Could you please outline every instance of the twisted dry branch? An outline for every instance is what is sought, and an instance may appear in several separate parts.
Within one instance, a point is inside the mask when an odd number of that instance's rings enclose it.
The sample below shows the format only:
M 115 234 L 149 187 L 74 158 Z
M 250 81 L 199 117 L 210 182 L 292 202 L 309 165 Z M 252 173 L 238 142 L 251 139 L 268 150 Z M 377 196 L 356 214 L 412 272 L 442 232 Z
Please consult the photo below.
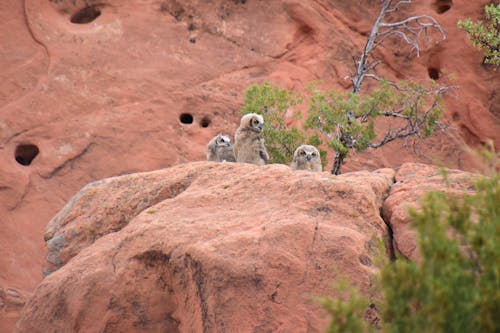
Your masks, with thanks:
M 394 4 L 394 0 L 383 0 L 381 10 L 372 28 L 363 52 L 361 56 L 355 65 L 356 69 L 356 73 L 351 79 L 353 86 L 353 93 L 359 93 L 364 77 L 373 77 L 368 73 L 374 70 L 378 63 L 376 60 L 372 65 L 368 65 L 368 58 L 372 51 L 390 37 L 399 37 L 414 49 L 418 58 L 421 52 L 420 43 L 422 34 L 428 35 L 429 31 L 434 29 L 438 31 L 441 37 L 436 43 L 443 41 L 446 37 L 446 33 L 439 23 L 433 17 L 426 15 L 421 15 L 409 17 L 403 20 L 392 22 L 383 22 L 386 15 L 397 10 L 401 4 L 410 4 L 412 0 L 401 0 Z

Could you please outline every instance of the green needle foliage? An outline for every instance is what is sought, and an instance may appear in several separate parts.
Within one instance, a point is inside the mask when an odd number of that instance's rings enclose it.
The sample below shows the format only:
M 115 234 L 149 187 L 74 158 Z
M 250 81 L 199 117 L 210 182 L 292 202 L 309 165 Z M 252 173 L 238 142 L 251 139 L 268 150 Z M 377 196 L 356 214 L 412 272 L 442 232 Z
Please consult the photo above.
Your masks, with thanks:
M 308 118 L 306 122 L 306 128 L 313 128 L 326 136 L 328 146 L 337 152 L 341 161 L 348 155 L 350 149 L 362 151 L 369 147 L 378 148 L 394 140 L 411 137 L 418 138 L 424 138 L 433 134 L 439 125 L 438 121 L 443 111 L 443 101 L 442 96 L 446 89 L 431 83 L 431 90 L 426 89 L 421 85 L 410 82 L 401 82 L 396 86 L 383 81 L 380 88 L 368 94 L 350 93 L 344 94 L 334 91 L 311 90 L 312 97 L 309 101 Z M 379 117 L 385 117 L 392 127 L 378 139 L 374 130 L 374 121 Z M 416 139 L 412 143 L 417 144 Z
M 485 16 L 486 20 L 484 22 L 480 20 L 474 23 L 471 19 L 460 20 L 458 23 L 458 27 L 466 31 L 473 45 L 477 48 L 485 51 L 485 56 L 484 63 L 499 66 L 500 64 L 500 4 L 491 4 L 485 6 Z
M 358 290 L 350 285 L 347 280 L 342 280 L 334 286 L 334 289 L 337 294 L 343 296 L 342 299 L 339 297 L 323 297 L 319 300 L 324 309 L 332 316 L 328 330 L 328 333 L 353 332 L 367 332 L 374 329 L 365 321 L 359 318 L 363 318 L 364 314 L 369 302 L 367 298 L 360 294 Z M 344 299 L 348 299 L 348 301 L 343 300 Z
M 412 137 L 414 145 L 418 142 L 417 138 L 424 138 L 432 135 L 439 125 L 438 121 L 443 111 L 443 103 L 442 96 L 446 89 L 431 83 L 430 91 L 419 84 L 405 82 L 395 85 L 383 82 L 380 88 L 368 94 L 350 93 L 345 94 L 334 90 L 319 90 L 313 85 L 309 88 L 306 98 L 308 117 L 304 124 L 307 131 L 296 128 L 288 128 L 285 123 L 286 113 L 289 109 L 302 103 L 304 97 L 292 91 L 273 86 L 266 82 L 261 85 L 254 85 L 247 90 L 245 97 L 245 104 L 242 110 L 243 114 L 254 112 L 264 115 L 265 123 L 263 134 L 271 163 L 290 163 L 293 157 L 293 153 L 298 146 L 305 143 L 318 146 L 325 142 L 328 147 L 336 152 L 333 162 L 332 173 L 338 174 L 342 163 L 351 149 L 362 151 L 369 147 L 377 148 L 397 139 Z M 376 141 L 377 137 L 374 128 L 374 123 L 377 117 L 387 117 L 391 125 L 390 129 Z M 320 149 L 323 167 L 326 163 L 326 152 Z M 300 112 L 295 117 L 301 118 Z M 340 164 L 335 165 L 340 159 Z
M 500 178 L 497 173 L 494 177 L 482 179 L 476 183 L 476 194 L 456 197 L 437 192 L 431 192 L 425 198 L 419 211 L 410 211 L 418 234 L 418 244 L 422 259 L 418 263 L 401 258 L 383 265 L 379 278 L 380 289 L 382 294 L 382 332 L 398 333 L 403 332 L 493 332 L 500 332 Z M 338 318 L 349 318 L 350 323 L 354 312 L 359 322 L 364 321 L 358 310 L 368 307 L 368 301 L 360 302 L 357 296 L 353 294 L 355 298 L 344 302 L 337 299 L 323 305 L 332 315 L 333 320 L 341 323 Z M 332 323 L 329 333 L 344 332 L 367 332 L 362 323 L 350 324 L 349 329 Z
M 317 146 L 322 143 L 316 135 L 308 136 L 306 132 L 295 128 L 287 128 L 285 121 L 287 111 L 292 107 L 296 106 L 302 102 L 302 96 L 292 91 L 273 86 L 266 82 L 261 85 L 253 85 L 246 91 L 245 98 L 245 104 L 242 110 L 242 114 L 255 113 L 262 114 L 265 120 L 263 133 L 266 147 L 270 156 L 270 163 L 275 163 L 288 164 L 292 161 L 294 152 L 297 147 L 303 144 L 309 144 Z M 323 162 L 326 157 L 326 151 L 320 151 Z M 293 116 L 300 120 L 301 115 L 300 112 Z
M 382 278 L 386 308 L 384 313 L 385 331 L 390 332 L 414 331 L 419 332 L 500 332 L 500 252 L 498 244 L 500 233 L 500 185 L 498 176 L 477 182 L 477 194 L 461 198 L 451 198 L 441 193 L 433 192 L 426 197 L 421 212 L 411 212 L 418 232 L 418 241 L 423 260 L 419 263 L 400 260 L 382 270 Z
M 368 144 L 375 136 L 372 116 L 375 116 L 375 112 L 371 113 L 368 122 L 364 123 L 359 122 L 348 115 L 359 115 L 362 107 L 359 94 L 350 93 L 346 96 L 336 91 L 322 91 L 316 90 L 312 92 L 312 96 L 310 100 L 308 112 L 309 116 L 306 122 L 306 127 L 317 129 L 329 138 L 327 142 L 328 146 L 336 151 L 346 154 L 351 146 L 359 150 L 365 150 Z M 340 139 L 340 130 L 353 139 L 344 143 Z

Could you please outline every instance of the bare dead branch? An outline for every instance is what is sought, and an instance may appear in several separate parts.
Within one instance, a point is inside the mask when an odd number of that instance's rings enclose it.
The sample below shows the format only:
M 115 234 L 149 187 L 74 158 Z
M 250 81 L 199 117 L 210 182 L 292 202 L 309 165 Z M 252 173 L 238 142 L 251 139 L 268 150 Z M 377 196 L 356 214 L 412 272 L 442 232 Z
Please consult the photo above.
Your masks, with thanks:
M 439 42 L 445 39 L 446 35 L 444 30 L 438 22 L 433 17 L 426 15 L 420 15 L 418 16 L 413 16 L 401 21 L 389 23 L 380 23 L 380 29 L 379 36 L 383 36 L 376 43 L 377 47 L 390 36 L 399 36 L 416 51 L 417 57 L 420 56 L 419 40 L 422 33 L 426 32 L 432 28 L 437 30 L 441 36 L 441 40 Z M 386 28 L 386 30 L 382 29 Z
M 378 148 L 388 143 L 397 139 L 410 137 L 411 136 L 417 134 L 417 129 L 409 130 L 405 127 L 406 128 L 399 129 L 395 132 L 392 132 L 386 133 L 385 137 L 378 143 L 373 144 L 373 143 L 369 145 L 369 147 L 374 148 Z
M 383 37 L 375 43 L 376 45 L 377 46 L 383 43 L 387 38 L 395 35 L 398 36 L 402 39 L 408 44 L 412 46 L 412 48 L 416 50 L 417 57 L 421 56 L 420 55 L 420 48 L 418 42 L 414 39 L 410 38 L 408 35 L 401 31 L 395 30 L 390 30 L 392 31 L 387 31 L 387 33 L 383 35 Z
M 385 15 L 387 10 L 392 2 L 392 0 L 385 0 L 382 4 L 382 8 L 373 26 L 369 36 L 363 52 L 360 59 L 357 63 L 356 71 L 356 75 L 352 78 L 353 86 L 353 92 L 358 93 L 360 89 L 363 78 L 364 73 L 366 73 L 366 65 L 369 54 L 370 54 L 375 46 L 374 43 L 378 33 L 380 25 Z
M 402 113 L 396 112 L 386 112 L 382 113 L 383 116 L 390 117 L 406 119 L 409 119 L 409 116 L 401 114 Z
M 402 0 L 400 1 L 393 7 L 389 9 L 387 9 L 386 13 L 389 13 L 397 11 L 399 9 L 399 5 L 404 4 L 410 4 L 411 2 L 411 0 Z
M 397 83 L 387 80 L 376 75 L 371 73 L 369 74 L 364 74 L 364 77 L 366 77 L 374 79 L 381 82 L 385 82 L 392 86 L 396 87 L 394 88 L 398 88 L 398 87 Z
M 392 28 L 407 27 L 413 22 L 417 23 L 420 26 L 424 28 L 433 27 L 440 31 L 444 39 L 446 35 L 440 24 L 431 16 L 427 15 L 419 15 L 417 16 L 413 16 L 405 19 L 401 21 L 389 23 L 380 23 L 380 27 L 388 27 Z M 430 22 L 422 22 L 421 23 L 422 19 L 428 20 Z
M 433 29 L 437 30 L 441 36 L 441 41 L 445 39 L 446 35 L 444 30 L 441 26 L 433 17 L 426 15 L 413 16 L 397 22 L 382 22 L 387 14 L 395 11 L 403 4 L 410 4 L 412 0 L 400 0 L 393 6 L 393 0 L 384 0 L 382 4 L 381 10 L 372 28 L 360 58 L 356 63 L 356 73 L 351 79 L 353 86 L 353 93 L 359 93 L 363 79 L 367 76 L 368 72 L 372 71 L 376 67 L 367 65 L 369 56 L 373 50 L 391 36 L 400 38 L 414 49 L 418 58 L 421 52 L 419 42 L 422 33 L 427 33 L 428 30 Z

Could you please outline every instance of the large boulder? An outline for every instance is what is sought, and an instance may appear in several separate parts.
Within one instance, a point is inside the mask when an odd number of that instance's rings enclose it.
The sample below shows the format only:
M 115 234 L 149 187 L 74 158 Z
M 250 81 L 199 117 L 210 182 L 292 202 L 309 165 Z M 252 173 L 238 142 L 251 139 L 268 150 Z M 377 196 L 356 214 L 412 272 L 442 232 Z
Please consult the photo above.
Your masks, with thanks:
M 390 169 L 349 173 L 341 176 L 332 176 L 327 173 L 293 172 L 285 165 L 256 166 L 245 164 L 198 162 L 147 173 L 126 175 L 90 184 L 80 191 L 52 221 L 48 228 L 49 258 L 60 267 L 44 279 L 25 306 L 16 332 L 144 332 L 322 332 L 326 327 L 327 321 L 315 297 L 332 294 L 331 284 L 340 277 L 345 277 L 369 294 L 370 277 L 376 270 L 372 262 L 378 252 L 376 239 L 387 237 L 386 226 L 379 213 L 384 199 L 393 183 L 394 171 Z M 54 248 L 54 239 L 58 239 L 58 246 Z

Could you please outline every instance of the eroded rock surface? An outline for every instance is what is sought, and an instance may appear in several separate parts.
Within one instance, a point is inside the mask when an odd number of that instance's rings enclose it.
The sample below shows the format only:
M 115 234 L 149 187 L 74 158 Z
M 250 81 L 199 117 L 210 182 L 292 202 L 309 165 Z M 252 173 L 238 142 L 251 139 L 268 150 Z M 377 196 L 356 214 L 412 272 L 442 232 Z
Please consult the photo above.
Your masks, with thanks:
M 172 170 L 133 174 L 123 177 L 116 177 L 94 182 L 86 186 L 75 195 L 70 201 L 49 223 L 46 229 L 45 238 L 48 249 L 47 260 L 57 268 L 63 265 L 81 250 L 94 242 L 97 238 L 120 229 L 127 225 L 129 221 L 145 209 L 167 199 L 175 197 L 189 187 L 192 179 L 197 176 L 200 171 L 195 168 L 187 168 L 183 165 L 176 168 L 174 173 Z
M 408 212 L 409 208 L 418 209 L 424 196 L 431 191 L 438 191 L 453 195 L 460 196 L 473 193 L 474 187 L 474 182 L 478 179 L 478 175 L 458 170 L 442 169 L 436 166 L 414 163 L 406 163 L 396 172 L 395 183 L 391 189 L 390 194 L 383 204 L 383 213 L 384 219 L 392 229 L 393 235 L 393 247 L 395 251 L 409 259 L 416 260 L 420 258 L 418 251 L 416 237 L 416 231 L 411 225 L 411 219 Z
M 52 221 L 48 228 L 49 245 L 55 238 L 63 238 L 58 251 L 49 252 L 49 257 L 58 261 L 60 268 L 45 278 L 25 307 L 16 332 L 107 331 L 228 332 L 303 332 L 322 332 L 328 322 L 314 297 L 332 293 L 331 285 L 341 274 L 368 292 L 371 274 L 376 271 L 371 261 L 377 252 L 375 238 L 386 237 L 386 226 L 379 213 L 383 200 L 393 183 L 394 171 L 390 169 L 349 173 L 341 176 L 332 176 L 327 173 L 291 172 L 287 166 L 279 165 L 257 166 L 245 164 L 198 162 L 147 173 L 127 175 L 94 183 L 81 190 Z M 82 237 L 92 233 L 96 238 Z M 120 216 L 127 216 L 125 223 Z
M 20 293 L 18 290 L 10 288 L 5 289 L 0 287 L 0 315 L 2 319 L 2 323 L 0 327 L 13 327 L 19 318 L 19 314 L 26 301 L 26 296 Z

